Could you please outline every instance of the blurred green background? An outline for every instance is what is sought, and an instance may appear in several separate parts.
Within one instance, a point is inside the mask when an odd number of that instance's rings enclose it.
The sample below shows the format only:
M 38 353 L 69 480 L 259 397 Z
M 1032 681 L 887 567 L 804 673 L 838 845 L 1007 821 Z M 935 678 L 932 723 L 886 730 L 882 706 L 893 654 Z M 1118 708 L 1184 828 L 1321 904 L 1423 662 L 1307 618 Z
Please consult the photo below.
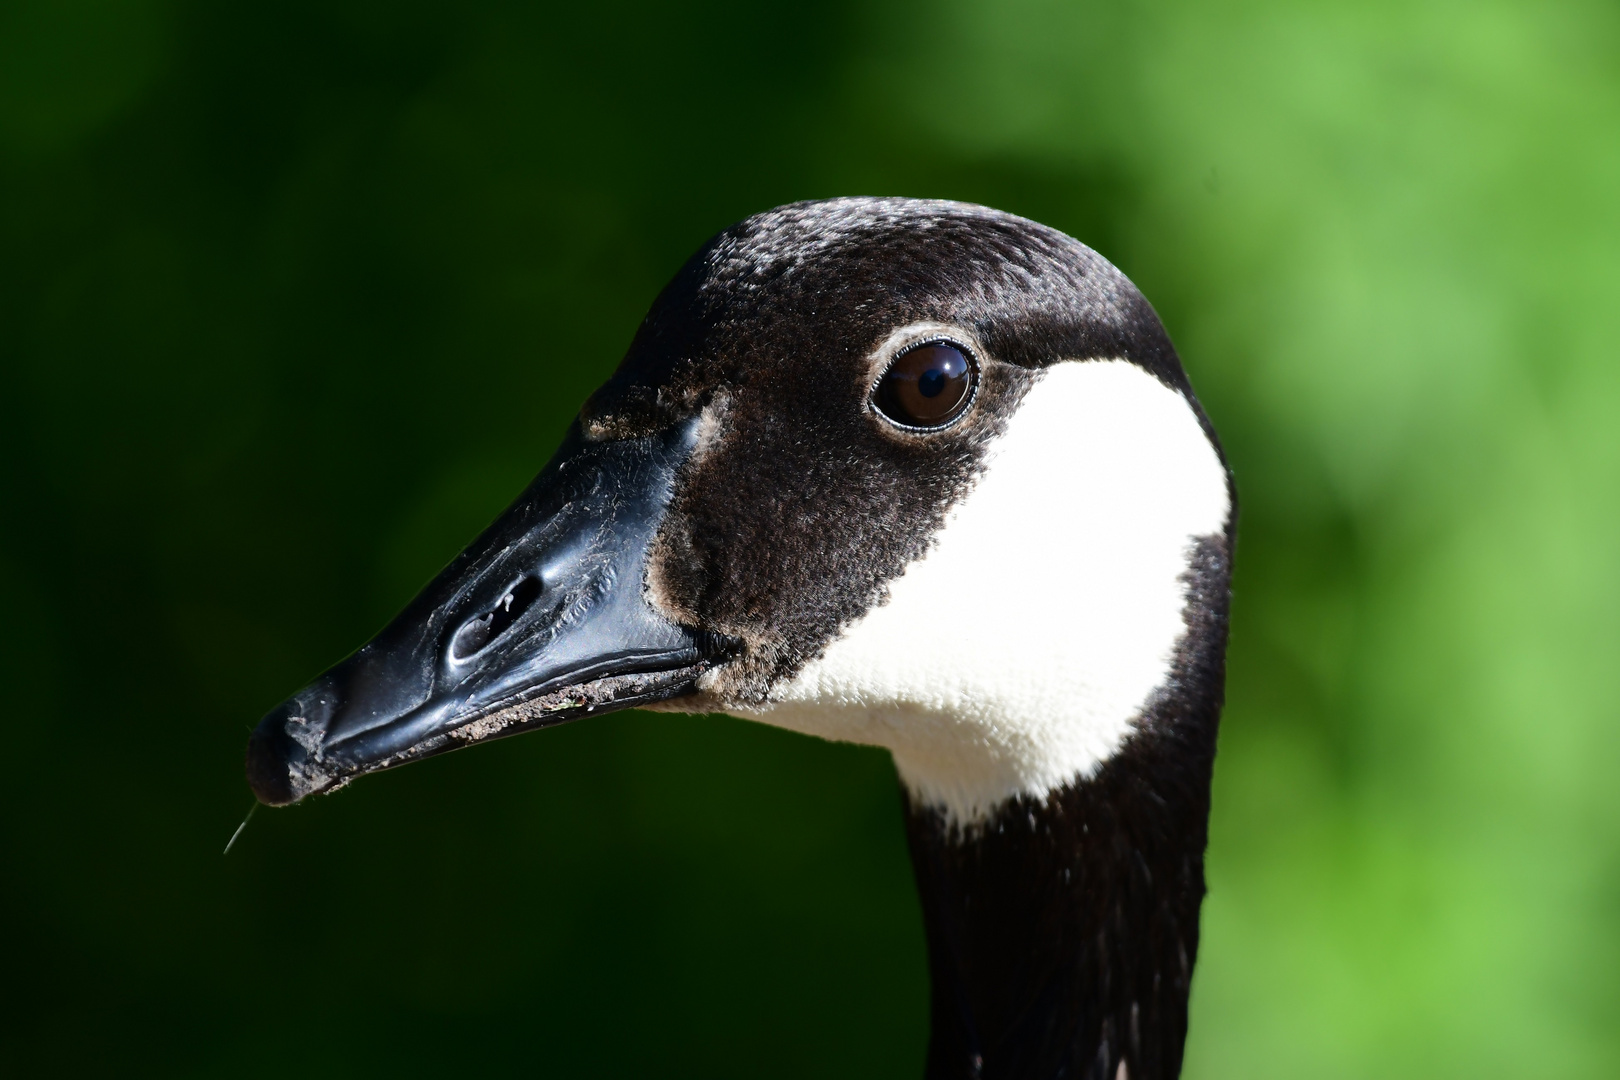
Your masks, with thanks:
M 793 199 L 857 193 L 960 197 L 1028 215 L 1077 235 L 1121 266 L 1157 304 L 1230 451 L 1244 502 L 1227 716 L 1217 772 L 1205 944 L 1195 984 L 1189 1078 L 1620 1076 L 1620 51 L 1615 3 L 966 3 L 457 3 L 8 0 L 0 6 L 1 672 L 4 722 L 1 1071 L 186 1075 L 919 1076 L 926 1037 L 924 949 L 887 758 L 729 720 L 622 714 L 368 778 L 340 796 L 255 818 L 228 859 L 219 852 L 248 807 L 241 752 L 257 716 L 371 633 L 539 470 L 584 395 L 612 369 L 655 291 L 705 237 L 741 216 Z

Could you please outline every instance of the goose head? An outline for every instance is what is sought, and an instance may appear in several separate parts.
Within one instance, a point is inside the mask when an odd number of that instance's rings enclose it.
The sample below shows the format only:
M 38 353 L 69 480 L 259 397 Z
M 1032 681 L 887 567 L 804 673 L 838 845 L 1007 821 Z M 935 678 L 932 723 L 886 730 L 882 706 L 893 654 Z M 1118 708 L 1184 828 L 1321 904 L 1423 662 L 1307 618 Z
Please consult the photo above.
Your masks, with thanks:
M 247 776 L 260 801 L 283 805 L 416 758 L 620 708 L 723 712 L 823 737 L 888 748 L 904 787 L 935 967 L 935 1051 L 943 1075 L 1008 1075 L 1008 1060 L 1094 1061 L 1099 1037 L 1108 1076 L 1152 1074 L 1140 1046 L 1130 1059 L 1127 1013 L 1102 1004 L 1045 1024 L 1047 1049 L 1004 1050 L 1008 1015 L 1049 993 L 1036 973 L 994 975 L 977 956 L 1070 945 L 995 943 L 951 907 L 988 867 L 1021 865 L 1022 856 L 989 854 L 1014 819 L 1040 850 L 1006 900 L 1080 927 L 1100 895 L 1063 892 L 1094 886 L 1163 906 L 1166 889 L 1195 893 L 1178 946 L 1183 1028 L 1189 933 L 1195 947 L 1209 773 L 1220 694 L 1233 497 L 1222 455 L 1157 315 L 1133 285 L 1097 253 L 1051 228 L 982 207 L 937 201 L 844 199 L 787 206 L 743 221 L 706 243 L 657 298 L 616 373 L 585 404 L 557 454 L 527 490 L 378 636 L 265 717 L 248 744 Z M 1197 879 L 1139 887 L 1099 871 L 1080 834 L 1110 815 L 1151 873 L 1165 858 Z

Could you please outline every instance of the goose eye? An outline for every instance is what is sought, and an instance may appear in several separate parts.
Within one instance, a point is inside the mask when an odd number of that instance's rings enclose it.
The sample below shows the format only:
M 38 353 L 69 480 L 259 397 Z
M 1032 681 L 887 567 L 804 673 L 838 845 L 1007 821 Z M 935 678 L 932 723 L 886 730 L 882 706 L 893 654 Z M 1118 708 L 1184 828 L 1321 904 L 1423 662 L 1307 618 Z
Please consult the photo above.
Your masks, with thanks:
M 976 369 L 962 349 L 948 343 L 934 342 L 913 347 L 895 358 L 878 382 L 873 399 L 877 409 L 896 423 L 906 427 L 935 428 L 943 426 L 961 414 L 971 400 Z

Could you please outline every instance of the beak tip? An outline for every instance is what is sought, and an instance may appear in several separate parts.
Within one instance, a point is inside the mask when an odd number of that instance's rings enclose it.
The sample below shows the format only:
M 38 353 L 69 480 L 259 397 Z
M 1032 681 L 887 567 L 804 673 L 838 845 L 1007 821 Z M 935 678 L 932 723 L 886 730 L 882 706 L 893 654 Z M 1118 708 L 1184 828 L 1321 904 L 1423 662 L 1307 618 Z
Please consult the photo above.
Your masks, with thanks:
M 255 729 L 248 742 L 245 765 L 248 783 L 259 802 L 271 806 L 284 806 L 297 801 L 301 794 L 295 789 L 290 764 L 299 749 L 287 733 L 284 722 L 278 710 L 264 719 Z

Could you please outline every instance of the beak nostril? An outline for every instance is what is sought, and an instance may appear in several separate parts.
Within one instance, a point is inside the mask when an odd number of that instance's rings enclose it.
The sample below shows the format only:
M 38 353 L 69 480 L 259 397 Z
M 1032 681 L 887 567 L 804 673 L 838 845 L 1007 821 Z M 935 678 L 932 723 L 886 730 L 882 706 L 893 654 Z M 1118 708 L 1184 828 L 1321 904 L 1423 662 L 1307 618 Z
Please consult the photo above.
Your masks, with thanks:
M 452 661 L 463 661 L 481 651 L 508 629 L 539 596 L 542 590 L 540 579 L 526 574 L 512 584 L 490 610 L 468 620 L 456 632 L 451 642 L 450 653 Z

